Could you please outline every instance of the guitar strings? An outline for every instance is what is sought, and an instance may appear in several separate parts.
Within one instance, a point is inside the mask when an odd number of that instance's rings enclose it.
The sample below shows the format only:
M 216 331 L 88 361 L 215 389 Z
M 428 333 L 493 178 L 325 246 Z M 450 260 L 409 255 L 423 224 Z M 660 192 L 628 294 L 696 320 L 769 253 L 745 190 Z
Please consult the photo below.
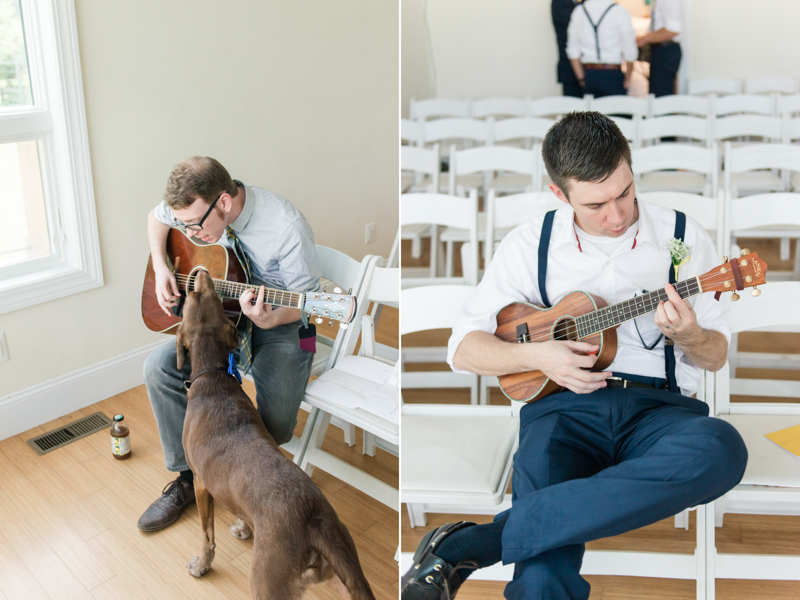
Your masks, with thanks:
M 298 303 L 300 295 L 299 293 L 280 290 L 265 289 L 265 303 L 276 304 L 284 306 L 292 306 Z M 233 296 L 238 288 L 243 291 L 247 289 L 257 289 L 257 286 L 211 278 L 214 285 L 215 291 L 222 291 L 232 295 L 232 299 L 239 296 Z M 184 289 L 188 290 L 191 284 L 193 285 L 198 275 L 188 275 L 177 273 L 175 275 L 177 283 L 183 284 Z M 255 304 L 257 298 L 251 299 L 251 304 Z M 277 296 L 279 292 L 282 296 L 279 301 Z M 286 294 L 290 295 L 288 299 L 283 297 Z M 270 301 L 271 296 L 275 303 Z M 288 302 L 288 304 L 283 303 Z
M 701 284 L 710 282 L 713 283 L 721 283 L 730 279 L 729 272 L 723 273 L 706 274 L 695 278 L 684 280 L 672 285 L 676 286 L 682 284 L 688 285 L 691 282 L 699 280 Z M 528 333 L 524 337 L 524 343 L 547 341 L 554 339 L 550 333 L 550 327 L 544 327 Z M 593 335 L 601 332 L 594 332 L 590 335 Z M 722 277 L 717 281 L 712 280 Z M 705 293 L 704 290 L 699 293 Z M 577 330 L 577 324 L 574 328 Z M 531 337 L 535 335 L 536 337 Z

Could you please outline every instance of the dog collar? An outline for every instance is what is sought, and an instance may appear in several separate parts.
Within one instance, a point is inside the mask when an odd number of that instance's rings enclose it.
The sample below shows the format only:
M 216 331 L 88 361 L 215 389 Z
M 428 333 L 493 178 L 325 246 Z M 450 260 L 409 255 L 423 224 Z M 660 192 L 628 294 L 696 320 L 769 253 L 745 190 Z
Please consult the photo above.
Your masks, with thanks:
M 191 386 L 197 379 L 206 374 L 210 373 L 219 372 L 228 373 L 228 367 L 215 367 L 217 368 L 208 369 L 201 372 L 195 375 L 193 374 L 190 379 L 184 381 L 184 386 L 186 390 L 189 390 Z

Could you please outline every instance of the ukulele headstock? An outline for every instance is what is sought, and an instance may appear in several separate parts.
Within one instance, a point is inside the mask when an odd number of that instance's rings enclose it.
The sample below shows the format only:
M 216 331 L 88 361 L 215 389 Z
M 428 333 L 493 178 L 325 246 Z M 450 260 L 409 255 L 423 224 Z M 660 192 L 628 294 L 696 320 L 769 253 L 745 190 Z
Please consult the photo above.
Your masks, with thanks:
M 726 262 L 716 267 L 700 277 L 703 291 L 726 292 L 733 292 L 731 299 L 735 301 L 740 298 L 736 292 L 745 288 L 753 288 L 752 295 L 757 297 L 761 292 L 756 286 L 764 284 L 767 271 L 767 264 L 756 253 L 752 253 L 747 249 L 743 249 L 740 257 L 736 257 L 728 261 L 725 256 Z

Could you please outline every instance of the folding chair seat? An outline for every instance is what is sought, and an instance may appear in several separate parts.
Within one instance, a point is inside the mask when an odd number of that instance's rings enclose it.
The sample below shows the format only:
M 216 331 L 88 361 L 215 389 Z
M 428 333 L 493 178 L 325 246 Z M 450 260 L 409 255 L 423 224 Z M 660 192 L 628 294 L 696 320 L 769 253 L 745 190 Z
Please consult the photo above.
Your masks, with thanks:
M 786 95 L 796 94 L 798 91 L 798 80 L 793 78 L 767 77 L 765 78 L 750 78 L 745 80 L 745 87 L 744 92 L 747 94 L 769 94 L 776 93 Z
M 471 118 L 483 119 L 487 117 L 525 117 L 529 115 L 530 98 L 521 99 L 519 98 L 495 97 L 471 101 Z
M 715 414 L 735 427 L 742 436 L 748 451 L 748 463 L 741 483 L 708 507 L 709 530 L 708 545 L 708 599 L 714 599 L 715 579 L 755 579 L 800 580 L 800 556 L 739 554 L 719 553 L 715 547 L 715 527 L 722 527 L 724 513 L 783 515 L 800 516 L 800 471 L 797 467 L 797 459 L 764 436 L 770 433 L 800 424 L 800 381 L 740 378 L 727 362 L 714 376 Z M 761 288 L 761 295 L 755 298 L 744 290 L 739 301 L 729 305 L 728 321 L 734 333 L 749 331 L 800 331 L 800 314 L 796 309 L 800 288 L 800 282 L 774 282 Z M 731 401 L 732 396 L 750 396 L 759 399 L 751 402 Z M 791 362 L 796 369 L 798 356 L 794 355 Z M 743 360 L 740 366 L 750 366 Z
M 716 94 L 720 95 L 729 94 L 740 94 L 742 90 L 740 80 L 729 78 L 706 78 L 702 79 L 690 79 L 688 83 L 688 95 L 703 95 Z
M 672 143 L 668 144 L 660 144 L 632 150 L 637 191 L 677 191 L 687 193 L 698 193 L 710 197 L 715 197 L 717 192 L 718 168 L 717 150 L 715 145 L 710 148 L 702 148 L 685 144 Z

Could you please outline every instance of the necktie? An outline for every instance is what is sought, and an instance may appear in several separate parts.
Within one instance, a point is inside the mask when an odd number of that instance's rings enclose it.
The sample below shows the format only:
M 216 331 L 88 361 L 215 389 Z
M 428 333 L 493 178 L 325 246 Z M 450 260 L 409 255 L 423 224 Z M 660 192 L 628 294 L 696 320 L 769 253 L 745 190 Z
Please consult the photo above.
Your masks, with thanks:
M 246 375 L 252 367 L 252 340 L 253 322 L 247 317 L 242 315 L 243 322 L 240 326 L 242 352 L 240 356 L 240 362 Z M 241 246 L 241 242 L 229 226 L 226 230 L 228 239 L 232 247 L 247 275 L 248 281 L 251 279 L 251 268 L 249 258 L 243 250 Z

